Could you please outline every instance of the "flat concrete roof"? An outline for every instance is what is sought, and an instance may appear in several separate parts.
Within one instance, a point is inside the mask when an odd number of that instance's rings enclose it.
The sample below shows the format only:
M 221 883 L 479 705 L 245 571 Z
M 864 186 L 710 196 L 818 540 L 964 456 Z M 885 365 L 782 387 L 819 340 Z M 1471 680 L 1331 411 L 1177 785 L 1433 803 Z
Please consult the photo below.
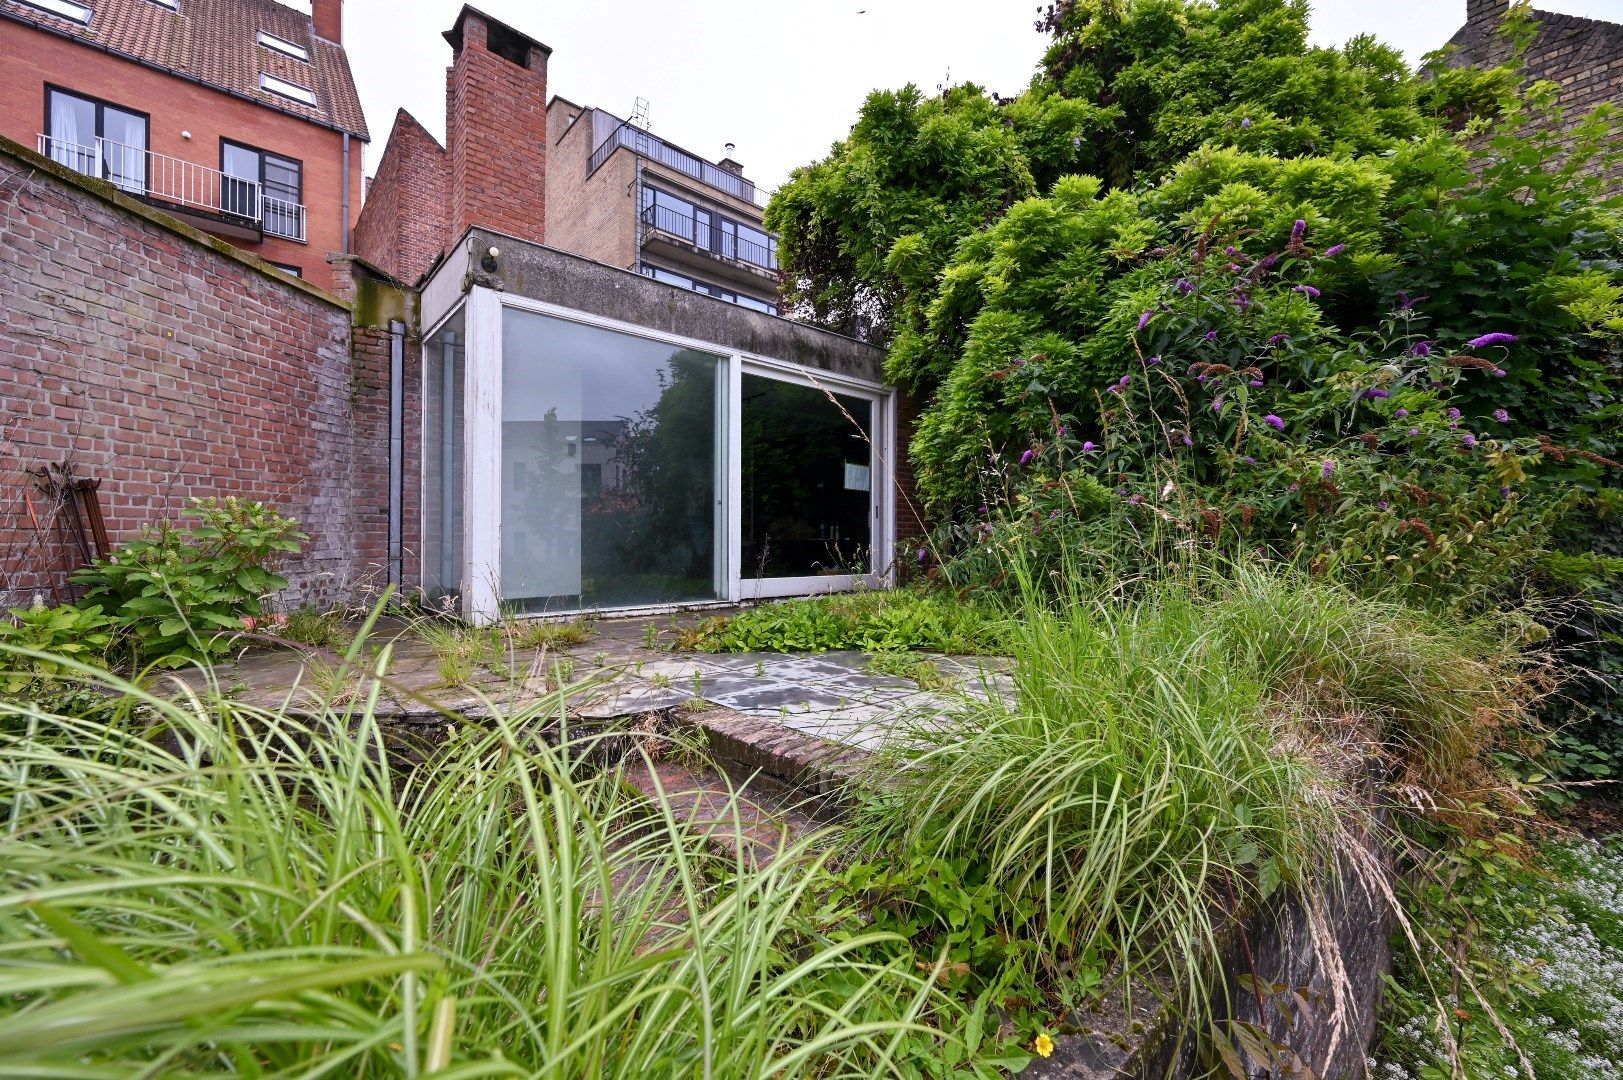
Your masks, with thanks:
M 629 271 L 476 226 L 453 248 L 422 286 L 425 328 L 442 317 L 471 286 L 480 286 L 593 315 L 709 343 L 720 347 L 882 385 L 884 351 L 855 339 L 778 316 L 752 310 Z M 481 257 L 493 246 L 500 251 L 493 272 L 481 268 Z

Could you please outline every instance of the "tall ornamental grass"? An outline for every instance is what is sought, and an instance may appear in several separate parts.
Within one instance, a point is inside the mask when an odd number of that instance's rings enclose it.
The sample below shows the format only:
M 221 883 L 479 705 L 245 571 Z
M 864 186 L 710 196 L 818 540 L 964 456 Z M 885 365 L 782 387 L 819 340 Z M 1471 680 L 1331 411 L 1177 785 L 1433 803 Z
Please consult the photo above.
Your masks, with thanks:
M 1086 591 L 1077 573 L 1060 583 L 1032 581 L 1015 558 L 1012 573 L 1023 589 L 1023 608 L 1008 628 L 1015 662 L 1012 699 L 993 692 L 951 716 L 932 718 L 878 755 L 857 825 L 871 850 L 901 850 L 911 862 L 968 862 L 1004 917 L 999 932 L 1033 941 L 1031 976 L 1055 986 L 1091 968 L 1119 990 L 1145 985 L 1172 986 L 1199 1011 L 1208 995 L 1233 990 L 1213 983 L 1229 916 L 1288 883 L 1312 904 L 1335 888 L 1390 889 L 1370 861 L 1355 864 L 1358 882 L 1337 875 L 1352 836 L 1373 825 L 1377 791 L 1424 791 L 1439 798 L 1447 785 L 1477 774 L 1496 727 L 1522 718 L 1514 649 L 1464 627 L 1443 625 L 1414 610 L 1354 596 L 1340 587 L 1243 565 L 1135 585 L 1133 593 Z
M 704 833 L 738 831 L 738 821 L 692 822 L 628 792 L 615 768 L 601 769 L 611 744 L 560 732 L 564 695 L 456 732 L 420 768 L 403 765 L 372 711 L 380 683 L 371 678 L 349 703 L 293 711 L 253 709 L 214 694 L 165 697 L 109 680 L 115 698 L 93 716 L 62 715 L 17 702 L 0 702 L 0 1074 L 60 1078 L 237 1074 L 256 1077 L 713 1077 L 886 1075 L 931 992 L 931 976 L 908 961 L 873 962 L 885 935 L 858 932 L 833 940 L 799 917 L 820 857 L 804 844 L 790 845 L 765 869 L 714 856 Z

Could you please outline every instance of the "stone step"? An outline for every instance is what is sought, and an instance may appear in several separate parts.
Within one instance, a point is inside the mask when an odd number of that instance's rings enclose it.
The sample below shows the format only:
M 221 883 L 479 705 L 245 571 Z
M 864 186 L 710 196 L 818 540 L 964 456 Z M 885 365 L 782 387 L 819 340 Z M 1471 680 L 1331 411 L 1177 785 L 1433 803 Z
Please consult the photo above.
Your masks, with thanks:
M 699 709 L 684 709 L 675 714 L 678 725 L 700 738 L 710 757 L 732 776 L 748 782 L 755 791 L 767 790 L 782 801 L 821 821 L 830 823 L 841 815 L 849 784 L 869 755 L 861 748 L 803 732 L 771 719 L 749 715 L 718 705 Z
M 712 851 L 728 860 L 742 859 L 746 865 L 757 868 L 768 866 L 791 845 L 822 830 L 827 826 L 797 801 L 786 797 L 769 783 L 740 783 L 732 774 L 713 764 L 674 760 L 653 761 L 636 753 L 623 760 L 624 782 L 651 803 L 665 802 L 676 821 L 698 831 Z

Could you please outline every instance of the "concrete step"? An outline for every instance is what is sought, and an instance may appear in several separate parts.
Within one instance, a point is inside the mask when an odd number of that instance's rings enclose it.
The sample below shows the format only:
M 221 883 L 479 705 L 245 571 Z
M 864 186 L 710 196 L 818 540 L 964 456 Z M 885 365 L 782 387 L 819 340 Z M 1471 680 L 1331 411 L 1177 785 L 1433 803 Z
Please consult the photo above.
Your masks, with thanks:
M 654 804 L 663 799 L 676 821 L 698 831 L 713 852 L 728 860 L 741 860 L 755 869 L 769 865 L 790 846 L 825 829 L 827 825 L 812 814 L 804 802 L 788 797 L 769 783 L 740 783 L 732 774 L 713 764 L 672 759 L 655 761 L 635 753 L 623 761 L 624 782 Z
M 700 739 L 710 758 L 734 777 L 748 782 L 753 790 L 763 791 L 821 821 L 830 823 L 841 816 L 849 786 L 869 754 L 858 747 L 803 732 L 772 720 L 713 705 L 705 708 L 680 710 L 674 715 L 678 726 Z

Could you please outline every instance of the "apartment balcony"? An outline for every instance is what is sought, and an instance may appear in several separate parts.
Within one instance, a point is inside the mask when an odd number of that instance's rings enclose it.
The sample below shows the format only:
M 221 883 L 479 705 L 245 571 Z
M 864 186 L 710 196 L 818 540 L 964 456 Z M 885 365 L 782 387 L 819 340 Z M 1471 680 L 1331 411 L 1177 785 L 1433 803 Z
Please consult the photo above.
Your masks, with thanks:
M 729 171 L 677 148 L 642 129 L 622 122 L 593 153 L 589 161 L 587 175 L 594 173 L 617 148 L 624 147 L 726 194 L 756 206 L 765 206 L 765 193 L 758 192 L 753 182 L 734 172 Z
M 773 249 L 721 228 L 721 221 L 702 211 L 695 217 L 656 204 L 643 207 L 639 219 L 639 243 L 645 257 L 753 294 L 776 297 L 779 283 L 776 254 Z
M 268 235 L 302 242 L 306 240 L 306 206 L 265 195 L 260 184 L 170 156 L 100 138 L 90 145 L 71 143 L 42 134 L 38 136 L 38 153 L 81 173 L 99 178 L 200 228 L 235 239 L 257 241 Z

